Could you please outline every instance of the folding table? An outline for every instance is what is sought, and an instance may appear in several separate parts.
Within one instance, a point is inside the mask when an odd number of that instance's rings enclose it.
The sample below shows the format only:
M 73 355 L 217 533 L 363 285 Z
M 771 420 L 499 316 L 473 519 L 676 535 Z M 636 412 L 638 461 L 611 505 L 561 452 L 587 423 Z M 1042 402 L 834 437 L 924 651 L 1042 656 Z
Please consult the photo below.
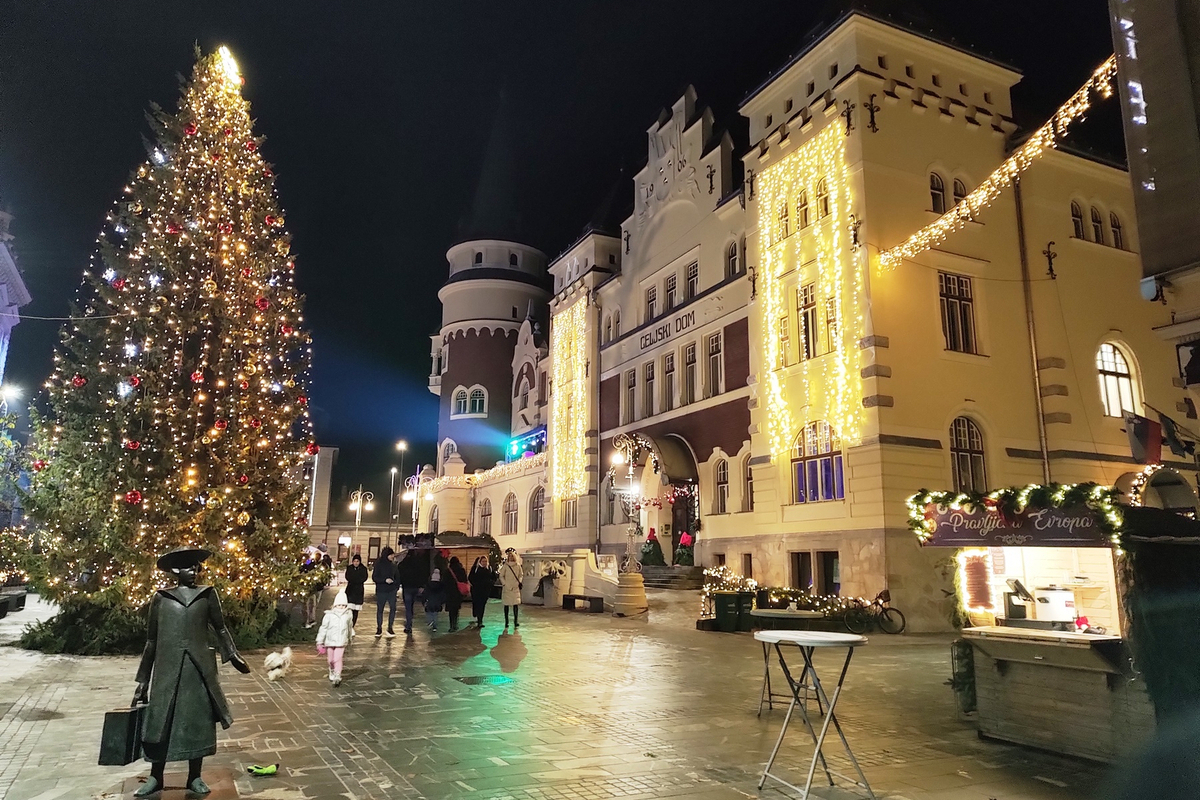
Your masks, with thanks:
M 754 609 L 749 613 L 752 618 L 767 621 L 765 627 L 773 629 L 782 621 L 783 625 L 796 624 L 803 620 L 809 622 L 824 619 L 825 615 L 821 612 L 806 610 L 776 609 Z M 765 640 L 762 645 L 764 664 L 763 688 L 761 693 L 758 713 L 760 717 L 764 704 L 772 711 L 774 699 L 790 700 L 793 695 L 774 692 L 771 684 L 770 667 L 771 646 Z M 804 701 L 808 701 L 811 688 L 803 684 L 804 676 L 802 676 L 801 683 L 804 690 Z
M 832 787 L 834 774 L 865 790 L 872 800 L 876 798 L 848 743 L 835 712 L 855 647 L 867 645 L 867 638 L 853 634 L 818 631 L 760 631 L 755 633 L 755 639 L 767 646 L 773 646 L 792 694 L 792 698 L 776 744 L 760 778 L 759 790 L 769 778 L 799 793 L 802 800 L 808 799 L 816 768 L 819 761 Z M 796 786 L 771 771 L 796 708 L 815 745 L 804 788 Z M 832 696 L 827 696 L 813 663 L 813 656 L 816 648 L 845 648 L 847 652 Z M 837 732 L 847 756 L 858 776 L 857 780 L 830 769 L 822 749 L 831 723 Z M 800 690 L 807 686 L 814 692 L 821 716 L 819 733 L 813 727 L 805 703 L 800 696 Z M 804 665 L 799 681 L 793 678 L 785 657 L 783 644 L 795 646 L 803 657 Z

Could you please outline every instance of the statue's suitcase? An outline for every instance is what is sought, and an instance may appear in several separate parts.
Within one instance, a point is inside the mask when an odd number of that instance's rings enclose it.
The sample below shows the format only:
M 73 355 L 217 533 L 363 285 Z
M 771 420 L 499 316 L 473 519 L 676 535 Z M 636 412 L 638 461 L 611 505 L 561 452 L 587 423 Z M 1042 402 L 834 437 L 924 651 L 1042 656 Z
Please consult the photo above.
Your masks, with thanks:
M 118 709 L 105 713 L 98 764 L 112 766 L 124 766 L 142 757 L 141 738 L 145 705 L 139 705 L 129 708 Z

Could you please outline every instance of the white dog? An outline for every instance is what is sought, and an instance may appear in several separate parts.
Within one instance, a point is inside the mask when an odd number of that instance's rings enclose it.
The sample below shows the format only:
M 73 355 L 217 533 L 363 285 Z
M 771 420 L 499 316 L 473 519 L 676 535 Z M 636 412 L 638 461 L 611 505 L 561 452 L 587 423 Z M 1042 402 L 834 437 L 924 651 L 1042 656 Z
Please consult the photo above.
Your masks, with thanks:
M 289 670 L 292 664 L 292 651 L 290 647 L 285 647 L 282 652 L 274 652 L 266 656 L 264 660 L 264 667 L 267 671 L 268 680 L 275 681 L 285 676 Z

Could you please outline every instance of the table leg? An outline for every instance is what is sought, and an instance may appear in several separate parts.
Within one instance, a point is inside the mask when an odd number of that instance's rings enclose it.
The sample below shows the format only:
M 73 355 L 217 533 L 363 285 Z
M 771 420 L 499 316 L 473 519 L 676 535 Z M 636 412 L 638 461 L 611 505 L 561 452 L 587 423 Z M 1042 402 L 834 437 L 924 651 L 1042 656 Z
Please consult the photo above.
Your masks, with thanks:
M 814 743 L 817 744 L 817 736 L 807 713 L 806 702 L 801 700 L 799 694 L 803 687 L 807 691 L 803 683 L 793 679 L 779 644 L 775 644 L 775 648 L 778 656 L 781 669 L 792 692 L 792 699 L 776 744 L 760 778 L 759 789 L 763 788 L 766 779 L 770 777 L 791 788 L 798 789 L 780 778 L 769 774 L 781 746 L 795 708 L 799 705 L 802 719 Z M 833 777 L 818 743 L 814 756 L 813 765 L 819 759 L 831 785 L 834 785 Z M 805 648 L 801 647 L 806 663 L 806 672 L 811 659 L 811 648 L 805 654 Z M 804 796 L 807 797 L 807 788 Z
M 764 661 L 764 681 L 763 692 L 760 696 L 760 704 L 758 710 L 758 716 L 761 716 L 762 708 L 765 700 L 769 710 L 773 710 L 772 697 L 772 691 L 770 681 L 769 646 L 766 642 L 762 642 Z
M 828 776 L 829 771 L 821 751 L 831 722 L 840 737 L 844 749 L 859 778 L 856 784 L 865 789 L 872 800 L 876 798 L 860 766 L 851 749 L 835 714 L 836 704 L 841 692 L 854 649 L 849 648 L 832 697 L 827 697 L 812 665 L 813 650 L 801 648 L 806 662 L 806 668 L 811 676 L 819 705 L 824 699 L 826 710 L 820 733 L 816 740 L 816 752 L 810 765 L 803 795 L 807 798 L 814 777 L 818 755 Z

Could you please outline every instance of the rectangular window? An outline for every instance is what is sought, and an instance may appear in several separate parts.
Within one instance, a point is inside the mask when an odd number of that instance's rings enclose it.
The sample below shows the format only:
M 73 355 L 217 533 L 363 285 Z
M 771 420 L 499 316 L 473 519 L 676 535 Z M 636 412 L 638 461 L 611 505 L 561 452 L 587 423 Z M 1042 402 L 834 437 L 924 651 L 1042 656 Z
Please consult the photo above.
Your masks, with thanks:
M 840 349 L 840 332 L 837 303 L 835 298 L 831 297 L 826 299 L 825 304 L 825 328 L 827 348 L 830 352 Z
M 714 562 L 716 566 L 725 566 L 726 562 L 726 557 L 724 553 L 715 553 L 714 556 Z
M 800 319 L 800 330 L 803 359 L 813 359 L 819 354 L 818 339 L 817 315 L 815 297 L 815 285 L 811 283 L 800 288 L 798 308 Z
M 722 353 L 722 333 L 716 333 L 708 338 L 707 396 L 711 397 L 720 394 L 722 390 L 722 368 L 723 364 Z
M 636 420 L 636 385 L 637 379 L 635 370 L 628 370 L 626 374 L 625 399 L 625 408 L 624 421 L 626 424 L 631 423 Z
M 699 292 L 699 273 L 698 262 L 694 262 L 687 267 L 686 276 L 686 299 L 691 299 L 697 296 Z
M 572 528 L 577 526 L 577 498 L 569 498 L 561 501 L 560 506 L 560 523 L 559 527 L 566 528 Z
M 538 405 L 545 405 L 548 401 L 548 374 L 544 371 L 540 373 L 539 378 Z
M 696 343 L 690 343 L 684 347 L 684 361 L 683 392 L 681 400 L 683 406 L 694 402 L 696 397 L 697 363 Z
M 655 402 L 655 361 L 650 361 L 644 365 L 644 394 L 643 417 L 649 417 L 654 414 Z
M 785 367 L 789 365 L 790 353 L 790 321 L 786 315 L 778 320 L 778 340 L 777 367 Z
M 742 573 L 745 578 L 753 578 L 753 561 L 752 554 L 744 553 L 742 556 Z
M 677 304 L 677 275 L 672 274 L 667 277 L 665 283 L 664 312 L 668 312 L 675 308 Z
M 651 286 L 645 290 L 645 321 L 648 322 L 654 319 L 657 315 L 657 287 Z
M 675 353 L 667 353 L 663 359 L 663 373 L 664 379 L 662 407 L 664 411 L 669 411 L 674 408 L 675 384 Z
M 938 276 L 941 319 L 945 348 L 952 351 L 967 353 L 977 353 L 973 307 L 972 278 L 949 273 L 939 272 Z

